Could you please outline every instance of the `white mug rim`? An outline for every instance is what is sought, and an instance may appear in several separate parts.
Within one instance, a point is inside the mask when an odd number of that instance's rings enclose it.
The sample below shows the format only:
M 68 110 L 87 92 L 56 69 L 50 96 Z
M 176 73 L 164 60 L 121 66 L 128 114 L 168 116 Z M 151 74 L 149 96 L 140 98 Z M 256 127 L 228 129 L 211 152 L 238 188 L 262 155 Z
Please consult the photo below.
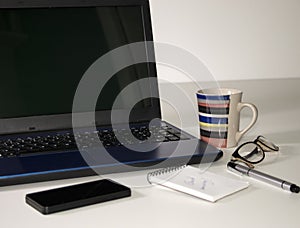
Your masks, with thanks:
M 221 96 L 228 95 L 241 94 L 242 92 L 241 90 L 233 88 L 209 88 L 207 89 L 202 89 L 198 91 L 197 90 L 197 94 L 199 94 L 207 96 Z

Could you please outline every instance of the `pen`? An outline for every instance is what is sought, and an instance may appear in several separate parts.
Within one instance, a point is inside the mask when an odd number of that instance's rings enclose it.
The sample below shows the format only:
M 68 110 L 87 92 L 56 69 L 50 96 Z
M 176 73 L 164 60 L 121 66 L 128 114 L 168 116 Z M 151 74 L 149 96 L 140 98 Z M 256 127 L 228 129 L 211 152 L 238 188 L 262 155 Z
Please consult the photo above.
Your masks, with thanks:
M 244 174 L 248 176 L 261 181 L 272 185 L 283 189 L 294 193 L 299 193 L 300 189 L 300 187 L 295 184 L 289 182 L 273 176 L 267 174 L 250 168 L 233 162 L 228 162 L 227 167 L 229 170 L 237 172 L 241 174 Z

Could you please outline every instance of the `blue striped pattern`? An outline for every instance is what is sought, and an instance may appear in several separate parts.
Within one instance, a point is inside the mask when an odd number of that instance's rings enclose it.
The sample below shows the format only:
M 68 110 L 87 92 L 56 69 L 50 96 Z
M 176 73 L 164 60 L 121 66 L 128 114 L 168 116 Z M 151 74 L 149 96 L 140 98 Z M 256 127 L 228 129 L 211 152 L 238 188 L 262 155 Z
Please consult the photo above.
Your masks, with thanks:
M 228 124 L 228 118 L 224 117 L 226 118 L 211 117 L 207 117 L 205 116 L 199 115 L 199 121 L 202 122 L 213 124 Z

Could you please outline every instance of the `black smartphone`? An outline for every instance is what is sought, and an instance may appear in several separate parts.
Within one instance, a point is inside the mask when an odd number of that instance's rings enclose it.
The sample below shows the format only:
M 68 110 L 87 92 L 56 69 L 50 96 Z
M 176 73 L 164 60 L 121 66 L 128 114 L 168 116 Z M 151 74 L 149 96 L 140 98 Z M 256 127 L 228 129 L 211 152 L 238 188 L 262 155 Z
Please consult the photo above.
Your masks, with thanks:
M 131 192 L 130 188 L 108 179 L 102 179 L 102 180 L 68 186 L 60 188 L 52 189 L 44 191 L 32 193 L 26 195 L 26 203 L 28 204 L 43 214 L 49 214 L 57 212 L 75 208 L 89 205 L 107 201 L 112 200 L 118 199 L 131 196 Z

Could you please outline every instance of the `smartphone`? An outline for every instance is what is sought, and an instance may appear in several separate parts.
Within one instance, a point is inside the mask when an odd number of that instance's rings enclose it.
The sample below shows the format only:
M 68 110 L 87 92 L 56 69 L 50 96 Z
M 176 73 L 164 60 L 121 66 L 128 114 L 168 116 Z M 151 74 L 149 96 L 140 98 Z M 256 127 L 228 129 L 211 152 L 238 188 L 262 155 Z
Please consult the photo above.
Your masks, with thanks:
M 98 203 L 122 198 L 131 196 L 131 190 L 127 187 L 109 179 L 102 179 L 102 180 L 90 182 L 58 188 L 44 191 L 27 194 L 25 199 L 27 204 L 28 204 L 43 214 L 49 214 L 57 212 L 75 208 L 94 204 Z

